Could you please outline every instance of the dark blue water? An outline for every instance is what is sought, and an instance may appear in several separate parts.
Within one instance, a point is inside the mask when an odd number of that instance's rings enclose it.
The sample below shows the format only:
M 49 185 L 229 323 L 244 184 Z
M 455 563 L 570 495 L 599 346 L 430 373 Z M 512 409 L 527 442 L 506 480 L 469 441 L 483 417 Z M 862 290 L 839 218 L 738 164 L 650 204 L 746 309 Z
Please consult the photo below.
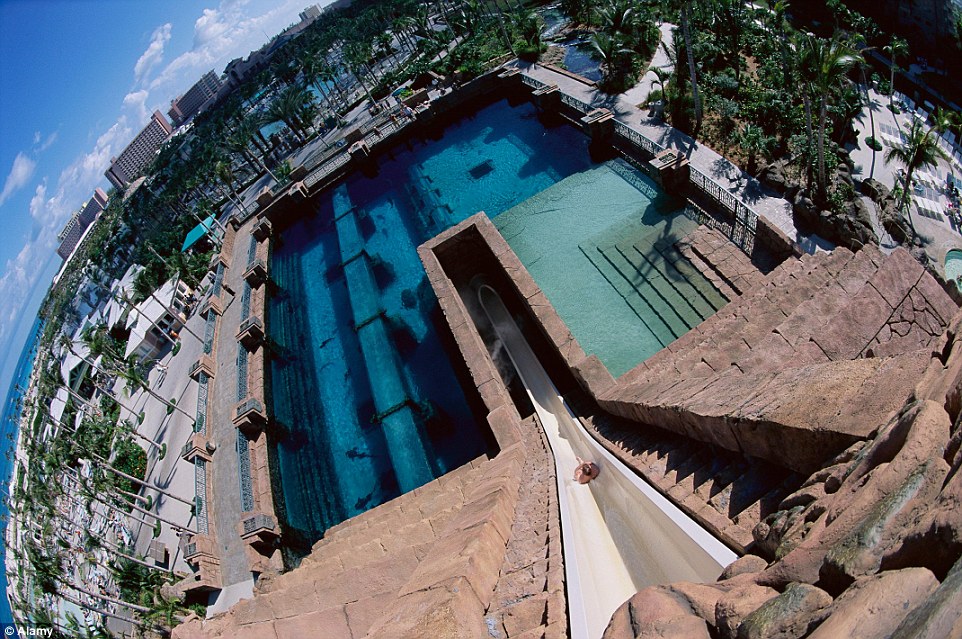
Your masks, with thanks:
M 4 453 L 0 460 L 0 477 L 2 477 L 5 496 L 11 493 L 10 483 L 13 469 L 13 452 L 18 434 L 21 413 L 22 389 L 25 389 L 32 371 L 38 339 L 42 326 L 39 316 L 33 324 L 17 364 L 14 375 L 3 406 L 3 412 L 0 424 L 0 447 Z M 4 568 L 0 581 L 1 592 L 0 597 L 0 623 L 12 623 L 12 616 L 7 593 L 7 581 L 5 565 L 5 544 L 0 550 L 0 560 Z M 0 504 L 0 513 L 4 518 L 10 514 L 5 504 Z M 6 535 L 6 524 L 1 527 L 4 540 Z M 11 450 L 9 459 L 6 455 Z
M 486 451 L 489 443 L 471 410 L 450 357 L 457 356 L 438 329 L 443 319 L 416 252 L 418 244 L 482 209 L 492 217 L 590 165 L 585 137 L 565 126 L 547 132 L 528 103 L 514 108 L 502 100 L 447 128 L 441 141 L 415 141 L 399 146 L 380 159 L 376 178 L 357 174 L 305 207 L 304 216 L 280 231 L 272 256 L 272 276 L 279 288 L 270 301 L 270 336 L 279 347 L 272 364 L 273 412 L 289 433 L 277 446 L 284 507 L 288 524 L 310 540 L 318 539 L 325 529 L 461 465 Z
M 566 51 L 564 65 L 566 69 L 592 81 L 597 82 L 601 80 L 603 76 L 600 67 L 600 62 L 595 56 L 595 54 L 590 44 L 578 42 L 565 43 Z

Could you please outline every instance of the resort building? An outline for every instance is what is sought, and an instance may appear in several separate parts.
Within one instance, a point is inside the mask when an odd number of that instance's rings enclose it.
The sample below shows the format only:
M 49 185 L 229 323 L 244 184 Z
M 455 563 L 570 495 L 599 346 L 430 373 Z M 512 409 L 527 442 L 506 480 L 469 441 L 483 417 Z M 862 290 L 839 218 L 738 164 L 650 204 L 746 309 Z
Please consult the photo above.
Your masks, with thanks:
M 310 22 L 320 17 L 323 11 L 319 5 L 315 4 L 308 7 L 298 14 L 301 22 Z
M 130 331 L 125 357 L 134 356 L 141 360 L 153 359 L 166 347 L 172 344 L 177 334 L 183 327 L 187 319 L 188 298 L 193 291 L 180 280 L 169 280 L 149 297 L 134 308 L 128 317 L 127 327 Z
M 149 165 L 158 149 L 170 135 L 173 128 L 160 111 L 155 111 L 146 127 L 139 133 L 121 153 L 118 157 L 111 159 L 111 165 L 105 173 L 106 178 L 121 192 Z
M 65 262 L 78 246 L 84 234 L 97 217 L 106 207 L 108 199 L 106 193 L 101 189 L 97 187 L 92 198 L 78 211 L 73 214 L 58 236 L 60 243 L 57 253 Z
M 222 83 L 216 74 L 211 70 L 201 77 L 188 91 L 171 102 L 171 107 L 168 114 L 175 126 L 180 126 L 198 114 L 214 98 L 221 87 Z

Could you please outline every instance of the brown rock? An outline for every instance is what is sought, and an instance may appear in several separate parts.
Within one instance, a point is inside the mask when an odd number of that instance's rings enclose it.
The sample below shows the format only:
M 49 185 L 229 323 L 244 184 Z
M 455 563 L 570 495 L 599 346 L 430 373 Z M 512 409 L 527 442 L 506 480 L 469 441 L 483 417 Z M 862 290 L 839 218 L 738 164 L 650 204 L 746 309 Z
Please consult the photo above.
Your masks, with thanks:
M 458 578 L 429 589 L 416 592 L 400 597 L 386 609 L 384 616 L 374 624 L 367 635 L 367 639 L 421 639 L 425 637 L 443 637 L 447 639 L 476 639 L 484 625 L 482 614 L 484 606 L 476 597 L 469 583 L 464 578 Z
M 739 626 L 737 634 L 738 639 L 797 639 L 806 635 L 810 630 L 824 619 L 833 599 L 824 591 L 808 584 L 791 583 L 783 593 L 765 603 L 746 617 Z
M 909 612 L 927 598 L 938 587 L 938 582 L 929 570 L 922 568 L 911 568 L 858 579 L 843 593 L 838 597 L 830 608 L 828 618 L 810 635 L 810 639 L 835 639 L 841 637 L 852 639 L 878 639 L 890 637 Z
M 733 563 L 726 567 L 719 578 L 720 581 L 727 580 L 738 575 L 744 574 L 760 572 L 768 567 L 768 562 L 763 558 L 757 555 L 747 554 L 737 559 Z
M 767 601 L 779 595 L 776 590 L 765 586 L 748 583 L 732 589 L 718 599 L 715 609 L 715 626 L 719 635 L 725 639 L 735 639 L 738 627 L 744 618 L 754 611 Z
M 615 611 L 603 636 L 604 639 L 667 639 L 671 638 L 684 639 L 710 639 L 706 621 L 694 614 L 686 599 L 679 594 L 668 591 L 663 587 L 649 587 L 637 593 Z
M 325 639 L 352 639 L 352 634 L 347 622 L 343 607 L 323 611 L 307 612 L 291 618 L 275 620 L 274 629 L 278 638 L 316 636 L 319 631 L 323 632 Z

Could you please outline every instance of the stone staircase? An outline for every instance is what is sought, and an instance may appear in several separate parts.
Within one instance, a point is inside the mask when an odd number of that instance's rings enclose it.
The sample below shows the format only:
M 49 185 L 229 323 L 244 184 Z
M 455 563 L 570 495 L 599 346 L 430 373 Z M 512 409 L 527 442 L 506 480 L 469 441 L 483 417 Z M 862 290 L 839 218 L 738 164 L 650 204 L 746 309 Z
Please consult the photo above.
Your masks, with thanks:
M 318 636 L 333 639 L 439 636 L 455 636 L 452 629 L 489 627 L 496 638 L 544 636 L 560 639 L 566 635 L 563 571 L 553 469 L 536 423 L 529 417 L 524 428 L 524 443 L 517 443 L 493 459 L 480 458 L 406 494 L 329 529 L 296 569 L 280 575 L 261 576 L 253 598 L 236 603 L 228 612 L 205 621 L 192 619 L 174 629 L 174 638 L 219 637 L 269 639 Z M 526 473 L 540 481 L 521 487 Z
M 784 464 L 784 447 L 799 445 L 792 469 L 803 471 L 869 433 L 857 422 L 874 423 L 900 405 L 911 391 L 912 377 L 920 374 L 928 355 L 957 307 L 929 274 L 903 249 L 887 257 L 871 246 L 854 253 L 844 249 L 787 260 L 711 317 L 621 378 L 598 399 L 601 406 L 615 415 L 650 424 L 734 451 Z M 811 396 L 826 395 L 820 407 L 812 407 Z
M 583 421 L 599 435 L 599 440 L 607 449 L 720 539 L 740 552 L 746 552 L 753 543 L 752 530 L 764 518 L 777 510 L 783 499 L 797 489 L 804 476 L 767 462 L 724 450 L 653 427 L 639 429 L 637 425 L 605 414 L 596 414 Z

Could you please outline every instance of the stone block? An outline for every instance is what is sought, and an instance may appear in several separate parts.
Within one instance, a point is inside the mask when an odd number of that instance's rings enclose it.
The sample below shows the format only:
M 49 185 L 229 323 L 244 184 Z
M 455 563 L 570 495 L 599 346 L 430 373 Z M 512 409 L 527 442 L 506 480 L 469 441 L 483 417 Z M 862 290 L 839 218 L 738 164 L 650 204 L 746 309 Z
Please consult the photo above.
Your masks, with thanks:
M 250 625 L 239 625 L 233 632 L 225 633 L 225 636 L 229 636 L 233 639 L 283 639 L 287 636 L 278 635 L 273 621 L 266 622 L 249 624 Z
M 354 638 L 364 637 L 373 625 L 390 609 L 392 604 L 397 598 L 396 593 L 385 593 L 363 598 L 347 604 L 344 609 L 346 613 L 348 626 Z
M 367 639 L 422 639 L 426 637 L 443 637 L 447 639 L 478 639 L 479 629 L 483 628 L 483 614 L 485 607 L 478 599 L 468 582 L 463 579 L 455 579 L 426 590 L 412 592 L 398 599 L 385 612 L 384 616 L 376 622 L 367 635 Z
M 401 595 L 407 595 L 420 590 L 426 590 L 444 582 L 460 578 L 465 579 L 480 599 L 484 602 L 489 598 L 498 579 L 505 552 L 505 542 L 495 525 L 487 521 L 467 530 L 455 531 L 437 541 L 429 557 L 424 560 L 401 590 Z
M 917 285 L 916 290 L 923 295 L 928 307 L 938 316 L 941 321 L 942 326 L 947 326 L 952 319 L 959 311 L 958 305 L 952 300 L 941 286 L 927 273 L 922 276 Z
M 547 604 L 545 596 L 527 598 L 502 610 L 502 621 L 508 637 L 513 637 L 527 631 L 540 627 L 547 622 Z
M 913 258 L 909 252 L 900 247 L 887 257 L 869 281 L 870 285 L 879 293 L 892 308 L 897 308 L 918 282 L 924 272 L 923 267 Z
M 349 626 L 343 607 L 338 607 L 333 609 L 308 612 L 299 616 L 276 620 L 274 626 L 278 639 L 285 639 L 301 637 L 315 637 L 322 633 L 325 639 L 353 639 L 352 630 Z

